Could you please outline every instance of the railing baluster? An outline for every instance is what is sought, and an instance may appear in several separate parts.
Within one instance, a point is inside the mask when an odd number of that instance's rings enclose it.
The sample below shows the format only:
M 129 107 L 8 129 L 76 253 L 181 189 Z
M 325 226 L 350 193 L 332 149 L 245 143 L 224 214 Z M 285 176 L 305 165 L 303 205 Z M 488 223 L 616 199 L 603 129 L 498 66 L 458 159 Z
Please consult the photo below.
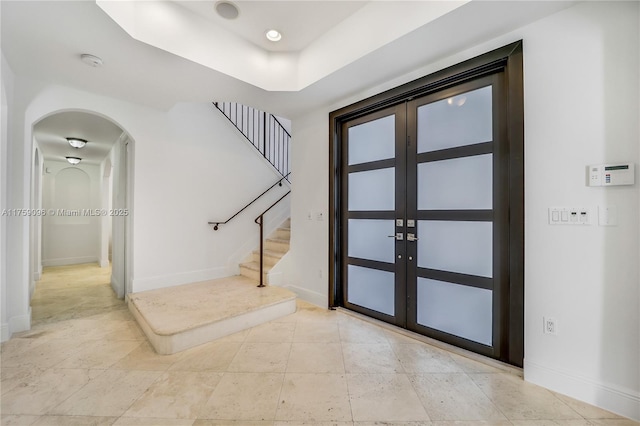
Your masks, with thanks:
M 289 162 L 290 158 L 289 150 L 290 148 L 290 135 L 275 116 L 248 106 L 237 103 L 227 102 L 213 102 L 213 105 L 217 107 L 236 127 L 245 137 L 278 171 L 283 177 L 288 175 L 290 168 Z

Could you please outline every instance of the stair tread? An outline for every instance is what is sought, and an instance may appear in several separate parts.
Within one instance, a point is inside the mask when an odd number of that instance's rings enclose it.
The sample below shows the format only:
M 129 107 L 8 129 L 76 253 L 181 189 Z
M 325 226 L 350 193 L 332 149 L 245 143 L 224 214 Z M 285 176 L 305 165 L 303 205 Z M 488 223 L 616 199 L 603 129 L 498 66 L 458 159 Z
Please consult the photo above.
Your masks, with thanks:
M 290 239 L 286 239 L 272 238 L 267 238 L 267 241 L 270 241 L 280 243 L 284 243 L 288 244 L 290 243 Z
M 260 266 L 258 262 L 253 261 L 251 262 L 247 262 L 240 264 L 240 267 L 244 267 L 251 270 L 258 271 L 259 273 Z M 264 265 L 263 272 L 268 272 L 271 268 L 270 266 L 266 265 Z
M 280 258 L 282 257 L 284 253 L 282 252 L 270 250 L 264 250 L 264 253 L 265 257 L 271 257 Z M 255 254 L 259 254 L 259 250 L 254 250 L 253 253 Z

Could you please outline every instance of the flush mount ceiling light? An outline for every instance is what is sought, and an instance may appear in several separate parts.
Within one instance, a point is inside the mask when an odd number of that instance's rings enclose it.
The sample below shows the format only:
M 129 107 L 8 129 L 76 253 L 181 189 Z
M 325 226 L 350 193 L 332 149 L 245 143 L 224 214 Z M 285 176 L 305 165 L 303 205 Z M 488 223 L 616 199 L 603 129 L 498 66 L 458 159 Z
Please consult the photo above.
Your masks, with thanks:
M 280 32 L 274 29 L 272 29 L 267 31 L 266 31 L 265 35 L 268 40 L 275 42 L 281 40 L 282 36 Z
M 239 14 L 238 8 L 233 3 L 225 1 L 221 1 L 215 4 L 215 8 L 218 15 L 225 19 L 231 20 L 237 18 Z
M 79 164 L 82 159 L 78 157 L 66 157 L 66 159 L 70 164 L 75 165 Z
M 83 139 L 77 138 L 66 138 L 66 139 L 71 146 L 78 149 L 82 148 L 86 145 L 87 141 Z
M 100 58 L 96 56 L 89 54 L 82 54 L 81 56 L 81 60 L 86 64 L 93 67 L 101 67 L 103 64 L 103 60 Z

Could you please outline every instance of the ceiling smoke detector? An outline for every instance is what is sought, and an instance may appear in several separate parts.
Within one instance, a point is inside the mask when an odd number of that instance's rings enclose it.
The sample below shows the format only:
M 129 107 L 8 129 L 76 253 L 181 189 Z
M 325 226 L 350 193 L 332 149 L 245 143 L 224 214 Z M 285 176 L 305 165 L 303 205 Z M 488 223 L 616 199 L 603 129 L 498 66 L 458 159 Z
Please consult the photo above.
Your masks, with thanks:
M 216 11 L 218 15 L 225 19 L 231 20 L 237 18 L 239 14 L 238 8 L 233 3 L 226 1 L 219 1 L 215 6 Z
M 100 58 L 94 55 L 88 54 L 82 54 L 81 56 L 81 60 L 86 64 L 93 67 L 101 67 L 103 64 L 103 60 Z

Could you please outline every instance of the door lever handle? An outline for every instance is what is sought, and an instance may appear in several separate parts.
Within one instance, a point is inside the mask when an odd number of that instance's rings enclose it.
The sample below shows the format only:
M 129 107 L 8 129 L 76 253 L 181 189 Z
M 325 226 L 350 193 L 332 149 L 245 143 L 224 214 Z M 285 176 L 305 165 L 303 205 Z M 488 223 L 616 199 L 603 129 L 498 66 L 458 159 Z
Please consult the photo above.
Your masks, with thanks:
M 403 233 L 398 233 L 394 235 L 388 235 L 389 238 L 394 238 L 399 241 L 402 240 L 403 240 Z
M 420 239 L 414 236 L 416 235 L 412 233 L 407 233 L 407 241 L 417 241 Z

